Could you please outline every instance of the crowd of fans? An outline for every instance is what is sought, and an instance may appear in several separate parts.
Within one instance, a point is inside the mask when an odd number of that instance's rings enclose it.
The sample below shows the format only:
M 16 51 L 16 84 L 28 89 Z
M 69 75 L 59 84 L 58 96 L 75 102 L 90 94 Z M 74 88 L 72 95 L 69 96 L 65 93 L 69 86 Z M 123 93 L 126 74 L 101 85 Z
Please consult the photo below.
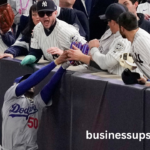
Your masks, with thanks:
M 8 57 L 14 58 L 20 56 L 25 56 L 21 63 L 23 65 L 37 63 L 43 55 L 46 60 L 51 62 L 59 56 L 62 55 L 64 50 L 67 50 L 67 60 L 72 61 L 79 61 L 86 65 L 94 67 L 101 70 L 107 71 L 111 74 L 121 75 L 125 68 L 120 65 L 120 56 L 125 53 L 131 53 L 133 59 L 136 64 L 137 68 L 132 71 L 140 74 L 139 82 L 145 83 L 150 77 L 150 62 L 149 64 L 150 48 L 149 42 L 150 38 L 150 0 L 145 1 L 131 0 L 106 0 L 108 1 L 100 0 L 54 0 L 49 3 L 50 0 L 41 1 L 35 0 L 8 0 L 8 2 L 11 6 L 14 12 L 15 16 L 14 22 L 11 29 L 5 34 L 0 30 L 0 59 Z M 88 55 L 84 53 L 80 45 L 87 45 L 88 42 L 89 51 Z M 79 42 L 78 46 L 74 43 L 71 50 L 70 48 L 73 41 L 74 42 Z M 45 3 L 45 9 L 43 5 L 46 1 L 48 7 Z

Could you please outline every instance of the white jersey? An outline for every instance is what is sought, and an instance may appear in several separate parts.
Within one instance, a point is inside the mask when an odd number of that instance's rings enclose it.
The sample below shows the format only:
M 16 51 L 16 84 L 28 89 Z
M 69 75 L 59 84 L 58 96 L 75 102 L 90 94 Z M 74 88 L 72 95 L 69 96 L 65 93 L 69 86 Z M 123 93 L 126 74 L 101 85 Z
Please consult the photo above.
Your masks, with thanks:
M 31 48 L 36 49 L 41 49 L 43 52 L 43 54 L 47 60 L 52 61 L 53 61 L 53 59 L 52 55 L 47 53 L 47 50 L 52 47 L 57 47 L 62 50 L 66 50 L 70 49 L 70 46 L 72 42 L 72 37 L 76 37 L 82 44 L 85 44 L 86 43 L 85 39 L 81 36 L 80 35 L 78 31 L 76 30 L 74 26 L 70 25 L 65 22 L 58 19 L 56 19 L 56 24 L 51 34 L 47 36 L 45 33 L 43 25 L 40 23 L 37 24 L 34 29 L 33 34 L 33 38 L 31 40 Z
M 121 75 L 125 68 L 122 67 L 119 62 L 120 62 L 120 55 L 124 53 L 130 53 L 131 49 L 131 43 L 126 39 L 122 38 L 122 37 L 119 31 L 115 34 L 114 35 L 114 39 L 109 47 L 109 50 L 107 54 L 105 55 L 100 53 L 98 48 L 92 48 L 91 50 L 91 54 L 94 61 L 99 65 L 101 69 L 106 70 L 110 73 L 112 74 Z
M 99 46 L 100 53 L 105 54 L 107 54 L 109 50 L 109 48 L 111 44 L 115 38 L 115 36 L 120 35 L 118 34 L 114 35 L 109 28 L 103 35 L 100 40 L 100 48 Z
M 150 15 L 150 3 L 146 2 L 145 3 L 139 4 L 137 9 L 137 13 L 141 13 Z
M 3 120 L 2 127 L 2 147 L 7 150 L 37 150 L 38 148 L 37 143 L 36 145 L 37 135 L 37 131 L 39 127 L 40 119 L 41 121 L 42 110 L 46 105 L 39 94 L 34 98 L 32 102 L 27 98 L 23 96 L 17 97 L 15 93 L 15 92 L 17 85 L 13 85 L 15 86 L 10 87 L 7 91 L 4 98 L 4 103 L 2 109 L 2 116 Z M 51 105 L 51 104 L 52 103 L 48 104 Z
M 139 28 L 139 29 L 135 35 L 134 40 L 132 44 L 132 57 L 134 58 L 135 62 L 139 68 L 143 73 L 146 77 L 150 79 L 150 34 L 143 30 L 144 29 Z

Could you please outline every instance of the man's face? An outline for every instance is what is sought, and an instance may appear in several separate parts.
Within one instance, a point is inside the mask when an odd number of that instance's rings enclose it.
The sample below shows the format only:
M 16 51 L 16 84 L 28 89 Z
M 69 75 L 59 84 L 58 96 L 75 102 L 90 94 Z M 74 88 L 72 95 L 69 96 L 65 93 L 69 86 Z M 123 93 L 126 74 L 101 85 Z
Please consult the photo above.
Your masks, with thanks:
M 119 3 L 126 6 L 128 9 L 128 11 L 135 14 L 136 12 L 136 10 L 138 6 L 138 2 L 135 2 L 134 4 L 129 0 L 118 0 L 118 4 Z
M 115 23 L 113 20 L 109 20 L 108 23 L 108 27 L 109 25 L 111 32 L 112 30 L 113 35 L 115 33 L 114 29 Z
M 44 27 L 44 28 L 48 29 L 55 23 L 57 14 L 57 11 L 53 11 L 55 12 L 51 12 L 51 15 L 50 12 L 43 12 L 38 12 L 40 20 Z M 40 13 L 42 14 L 42 13 L 45 15 L 41 16 Z
M 126 36 L 124 32 L 123 27 L 119 27 L 120 34 L 121 34 L 123 38 L 126 38 Z

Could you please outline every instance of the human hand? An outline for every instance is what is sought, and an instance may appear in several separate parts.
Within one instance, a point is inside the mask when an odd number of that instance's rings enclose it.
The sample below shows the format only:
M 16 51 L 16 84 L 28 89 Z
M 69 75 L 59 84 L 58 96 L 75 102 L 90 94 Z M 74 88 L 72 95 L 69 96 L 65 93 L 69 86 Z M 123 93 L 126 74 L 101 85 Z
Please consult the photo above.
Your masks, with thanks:
M 89 45 L 89 47 L 90 49 L 94 47 L 95 47 L 99 48 L 100 44 L 99 40 L 95 39 L 93 40 L 91 40 L 88 45 Z
M 61 55 L 56 59 L 55 60 L 56 64 L 58 64 L 58 65 L 63 63 L 67 61 L 67 51 L 65 51 L 61 54 L 63 55 Z
M 46 51 L 50 54 L 54 55 L 55 54 L 62 55 L 63 54 L 63 50 L 60 49 L 56 47 L 52 47 L 50 48 Z
M 77 47 L 73 45 L 72 47 L 74 48 L 67 51 L 67 53 L 68 59 L 66 60 L 71 60 L 82 61 L 82 56 L 84 55 L 81 51 L 81 50 L 77 48 Z M 74 49 L 74 50 L 73 51 L 73 49 Z
M 150 15 L 146 14 L 144 14 L 146 20 L 149 20 L 150 19 Z
M 139 79 L 138 78 L 138 82 L 141 84 L 145 84 L 146 83 L 146 79 L 143 77 Z
M 2 54 L 0 54 L 0 59 L 5 58 L 3 57 L 7 57 L 14 58 L 12 54 L 6 53 Z

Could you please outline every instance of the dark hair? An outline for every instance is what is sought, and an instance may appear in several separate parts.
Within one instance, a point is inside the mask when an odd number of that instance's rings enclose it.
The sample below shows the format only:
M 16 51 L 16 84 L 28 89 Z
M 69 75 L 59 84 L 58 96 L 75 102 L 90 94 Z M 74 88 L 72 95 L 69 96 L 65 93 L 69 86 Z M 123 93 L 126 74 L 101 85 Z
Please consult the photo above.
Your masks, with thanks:
M 33 24 L 32 16 L 32 12 L 37 12 L 37 4 L 36 3 L 34 4 L 30 7 L 29 16 L 29 21 L 27 27 L 23 30 L 22 34 L 26 36 L 31 37 L 31 35 L 32 31 L 35 26 L 34 22 Z
M 130 12 L 127 12 L 123 13 L 119 16 L 118 21 L 120 28 L 122 26 L 123 27 L 127 30 L 130 31 L 134 30 L 138 28 L 138 22 L 136 16 Z
M 129 0 L 133 3 L 131 4 L 135 4 L 135 2 L 139 2 L 139 0 Z

